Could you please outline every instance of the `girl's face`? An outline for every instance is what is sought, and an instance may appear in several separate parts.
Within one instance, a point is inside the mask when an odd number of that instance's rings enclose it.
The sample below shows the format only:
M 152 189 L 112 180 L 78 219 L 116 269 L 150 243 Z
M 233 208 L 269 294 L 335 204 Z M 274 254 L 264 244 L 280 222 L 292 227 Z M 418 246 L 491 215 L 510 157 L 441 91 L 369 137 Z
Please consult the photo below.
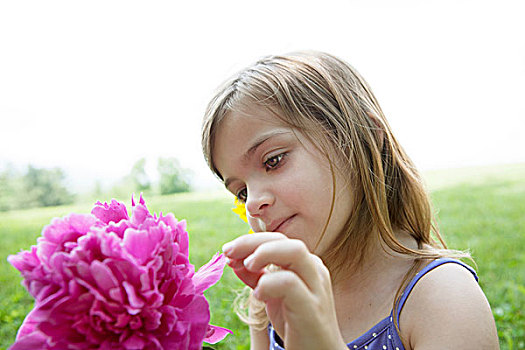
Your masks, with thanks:
M 223 177 L 226 188 L 241 200 L 246 202 L 248 221 L 254 232 L 269 231 L 281 232 L 290 238 L 302 239 L 312 252 L 328 220 L 332 199 L 332 174 L 328 160 L 306 139 L 302 133 L 287 126 L 269 110 L 259 107 L 251 107 L 247 113 L 231 112 L 223 119 L 218 128 L 212 154 L 215 166 Z M 336 196 L 333 211 L 324 237 L 315 253 L 321 254 L 342 230 L 351 208 L 351 193 L 342 176 L 336 171 Z

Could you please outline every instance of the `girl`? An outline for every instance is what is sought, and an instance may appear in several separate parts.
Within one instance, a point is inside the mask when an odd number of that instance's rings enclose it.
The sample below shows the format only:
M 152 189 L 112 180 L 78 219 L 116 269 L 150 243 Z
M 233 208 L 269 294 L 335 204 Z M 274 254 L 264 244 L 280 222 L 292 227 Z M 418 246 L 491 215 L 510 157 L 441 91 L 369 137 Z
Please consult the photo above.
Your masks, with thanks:
M 471 268 L 454 258 L 469 257 L 466 253 L 448 250 L 435 225 L 430 204 L 419 174 L 393 135 L 382 111 L 369 86 L 351 66 L 331 55 L 314 51 L 264 58 L 226 83 L 209 104 L 203 126 L 203 151 L 210 168 L 246 207 L 249 224 L 256 233 L 240 237 L 224 245 L 223 250 L 237 276 L 251 289 L 247 321 L 250 326 L 251 349 L 463 349 L 498 349 L 498 337 L 489 304 L 477 283 L 477 276 Z

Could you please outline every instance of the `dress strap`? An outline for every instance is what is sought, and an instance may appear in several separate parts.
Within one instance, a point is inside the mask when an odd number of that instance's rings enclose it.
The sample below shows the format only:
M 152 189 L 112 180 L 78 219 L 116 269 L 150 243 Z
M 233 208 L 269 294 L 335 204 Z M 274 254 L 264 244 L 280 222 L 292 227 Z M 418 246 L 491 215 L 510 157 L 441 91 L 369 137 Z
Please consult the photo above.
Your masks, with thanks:
M 472 273 L 477 282 L 478 280 L 478 276 L 473 268 L 458 260 L 449 258 L 441 258 L 433 261 L 427 265 L 421 270 L 417 273 L 407 286 L 401 295 L 399 302 L 396 306 L 396 321 L 399 326 L 399 319 L 401 311 L 408 297 L 418 281 L 426 274 L 431 271 L 437 267 L 442 265 L 446 263 L 455 263 L 460 265 L 464 267 Z

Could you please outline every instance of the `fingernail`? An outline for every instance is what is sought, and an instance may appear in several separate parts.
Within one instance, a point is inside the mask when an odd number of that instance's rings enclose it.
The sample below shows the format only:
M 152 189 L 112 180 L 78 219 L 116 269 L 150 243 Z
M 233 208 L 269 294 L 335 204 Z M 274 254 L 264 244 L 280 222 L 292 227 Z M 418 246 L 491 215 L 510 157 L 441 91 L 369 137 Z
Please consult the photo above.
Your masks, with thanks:
M 228 253 L 232 248 L 233 247 L 233 243 L 231 242 L 229 242 L 227 243 L 222 246 L 222 250 L 224 253 Z
M 243 262 L 244 266 L 249 268 L 251 266 L 254 259 L 254 257 L 255 256 L 251 255 L 245 259 L 244 260 Z

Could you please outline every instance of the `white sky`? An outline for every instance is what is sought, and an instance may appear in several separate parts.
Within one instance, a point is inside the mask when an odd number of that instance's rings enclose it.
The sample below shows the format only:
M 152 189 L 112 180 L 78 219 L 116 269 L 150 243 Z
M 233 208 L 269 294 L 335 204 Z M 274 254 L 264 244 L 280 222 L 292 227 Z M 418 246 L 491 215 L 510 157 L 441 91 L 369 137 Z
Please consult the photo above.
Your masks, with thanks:
M 302 49 L 323 50 L 339 56 L 355 66 L 370 83 L 401 143 L 420 168 L 427 169 L 525 161 L 523 134 L 525 127 L 525 6 L 523 1 L 330 1 L 148 1 L 68 1 L 0 1 L 0 168 L 8 162 L 21 167 L 29 163 L 44 167 L 62 166 L 77 186 L 91 184 L 96 178 L 111 181 L 127 174 L 136 160 L 147 156 L 150 169 L 155 169 L 156 156 L 176 156 L 184 167 L 193 169 L 199 184 L 213 179 L 203 160 L 200 149 L 200 127 L 203 111 L 214 90 L 230 75 L 264 55 Z

